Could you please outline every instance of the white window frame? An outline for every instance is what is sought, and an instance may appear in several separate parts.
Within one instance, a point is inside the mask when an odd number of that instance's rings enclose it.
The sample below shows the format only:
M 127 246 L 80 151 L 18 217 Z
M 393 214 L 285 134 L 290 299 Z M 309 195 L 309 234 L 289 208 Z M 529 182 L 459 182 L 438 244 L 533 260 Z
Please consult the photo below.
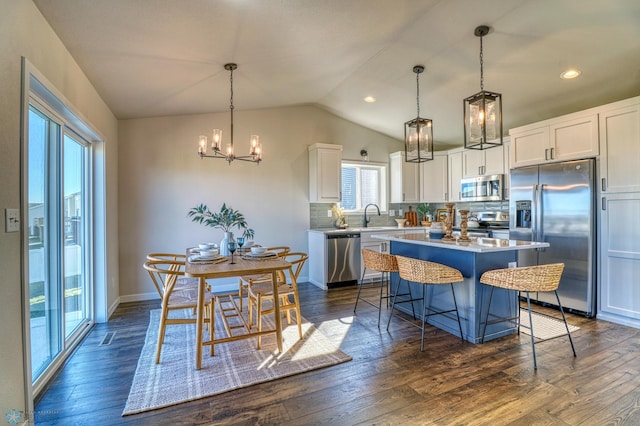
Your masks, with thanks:
M 349 160 L 343 160 L 341 163 L 341 167 L 354 167 L 358 169 L 374 169 L 379 171 L 379 192 L 378 196 L 379 200 L 377 204 L 380 209 L 381 213 L 386 213 L 388 209 L 388 163 L 368 162 L 364 162 Z M 359 206 L 355 209 L 351 210 L 344 210 L 345 215 L 354 214 L 363 214 L 365 206 Z M 357 192 L 360 193 L 360 186 L 358 183 L 357 188 Z

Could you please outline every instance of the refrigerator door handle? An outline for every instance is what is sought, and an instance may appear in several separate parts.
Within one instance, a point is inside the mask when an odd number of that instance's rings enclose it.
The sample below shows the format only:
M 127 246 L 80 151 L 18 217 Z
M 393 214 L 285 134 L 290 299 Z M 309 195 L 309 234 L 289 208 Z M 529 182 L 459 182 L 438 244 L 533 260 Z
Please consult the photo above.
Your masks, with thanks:
M 531 211 L 531 235 L 532 241 L 537 241 L 537 220 L 538 216 L 537 203 L 537 199 L 538 185 L 534 184 L 532 187 L 532 191 L 531 202 L 532 202 Z
M 543 219 L 543 195 L 545 184 L 540 184 L 537 193 L 536 208 L 537 208 L 536 212 L 538 224 L 537 227 L 537 237 L 535 241 L 542 242 L 544 238 Z M 539 251 L 545 251 L 545 248 L 540 248 Z

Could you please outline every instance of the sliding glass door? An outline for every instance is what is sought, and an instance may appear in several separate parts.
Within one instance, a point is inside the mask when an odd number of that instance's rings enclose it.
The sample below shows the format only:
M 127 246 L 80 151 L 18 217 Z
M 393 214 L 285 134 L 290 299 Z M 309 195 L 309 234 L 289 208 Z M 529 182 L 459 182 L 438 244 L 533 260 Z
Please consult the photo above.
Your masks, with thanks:
M 63 355 L 79 332 L 90 323 L 92 302 L 90 232 L 90 145 L 67 127 L 63 121 L 34 100 L 29 109 L 28 144 L 28 222 L 31 368 L 34 384 Z

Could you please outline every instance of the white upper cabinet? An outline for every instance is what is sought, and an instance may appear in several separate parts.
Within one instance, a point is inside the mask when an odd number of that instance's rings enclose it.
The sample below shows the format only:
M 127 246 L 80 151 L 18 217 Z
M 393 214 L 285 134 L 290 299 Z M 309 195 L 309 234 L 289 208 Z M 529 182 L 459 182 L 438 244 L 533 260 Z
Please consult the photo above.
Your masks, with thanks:
M 420 174 L 421 178 L 420 187 L 421 194 L 419 199 L 423 202 L 444 202 L 448 201 L 448 157 L 446 153 L 434 153 L 434 159 L 426 162 L 420 163 Z
M 463 177 L 465 178 L 486 175 L 502 174 L 505 173 L 503 153 L 503 146 L 502 145 L 483 150 L 476 150 L 470 149 L 462 151 L 462 159 Z
M 503 152 L 504 176 L 504 199 L 509 199 L 510 187 L 510 168 L 511 170 L 510 161 L 510 139 L 504 139 Z
M 631 192 L 640 191 L 640 97 L 631 99 L 630 102 L 618 102 L 612 105 L 604 107 L 600 114 L 601 174 L 601 190 L 608 193 L 617 192 Z
M 419 163 L 407 163 L 404 159 L 405 154 L 403 150 L 390 154 L 390 170 L 391 192 L 390 203 L 416 203 L 420 201 L 419 167 Z
M 545 121 L 509 130 L 511 142 L 510 153 L 511 168 L 561 161 L 594 157 L 599 155 L 598 115 L 593 108 L 582 112 L 571 114 Z
M 448 159 L 448 189 L 449 201 L 455 202 L 456 201 L 461 201 L 461 180 L 463 176 L 462 158 L 463 152 L 460 151 L 449 152 Z
M 311 203 L 325 203 L 340 202 L 341 198 L 341 174 L 342 146 L 330 144 L 317 143 L 309 147 L 309 198 Z

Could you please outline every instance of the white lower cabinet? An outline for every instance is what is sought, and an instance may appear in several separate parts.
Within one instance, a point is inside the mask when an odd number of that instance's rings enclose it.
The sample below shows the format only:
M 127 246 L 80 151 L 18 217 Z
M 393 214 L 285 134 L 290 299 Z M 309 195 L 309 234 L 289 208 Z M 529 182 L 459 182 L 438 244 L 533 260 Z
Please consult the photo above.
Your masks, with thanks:
M 391 229 L 372 231 L 361 231 L 361 236 L 360 240 L 361 248 L 365 248 L 379 252 L 386 253 L 390 253 L 390 243 L 373 237 L 376 234 L 397 234 L 420 233 L 426 233 L 425 228 L 417 228 Z M 364 262 L 361 256 L 361 278 L 365 281 L 377 280 L 381 278 L 381 273 L 376 271 L 367 270 L 363 278 L 364 268 Z
M 601 231 L 600 256 L 601 262 L 600 267 L 599 302 L 597 318 L 608 320 L 617 323 L 640 328 L 640 261 L 640 223 L 637 219 L 640 215 L 640 193 L 605 194 L 601 200 Z
M 361 250 L 362 248 L 384 253 L 389 253 L 389 242 L 373 238 L 372 235 L 376 233 L 375 231 L 362 231 L 360 240 Z M 361 281 L 369 281 L 381 279 L 381 273 L 373 270 L 365 270 L 364 261 L 361 256 L 361 269 L 360 273 Z M 388 233 L 391 231 L 380 231 L 377 233 Z

